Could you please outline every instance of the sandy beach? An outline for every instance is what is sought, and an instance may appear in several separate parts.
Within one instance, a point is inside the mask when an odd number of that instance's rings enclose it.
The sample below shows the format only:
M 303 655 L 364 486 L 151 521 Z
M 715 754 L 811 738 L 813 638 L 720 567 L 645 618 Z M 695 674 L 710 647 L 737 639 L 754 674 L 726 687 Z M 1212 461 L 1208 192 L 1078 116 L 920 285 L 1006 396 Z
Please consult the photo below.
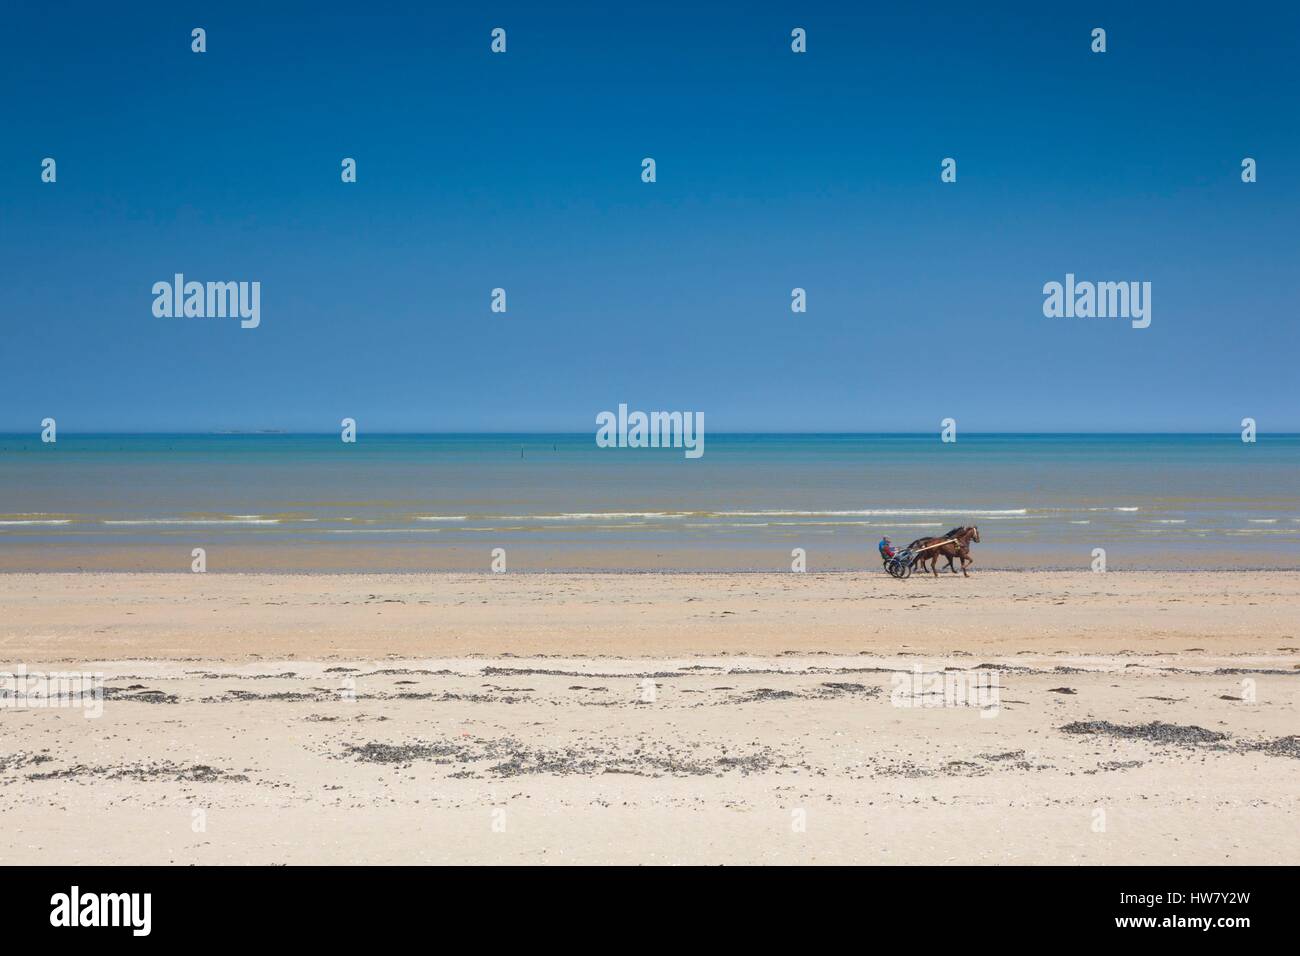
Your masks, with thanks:
M 0 707 L 1 863 L 617 862 L 622 863 L 1300 863 L 1300 634 L 1300 574 L 998 572 L 900 582 L 875 574 L 678 574 L 322 575 L 0 574 L 0 669 L 102 673 L 102 717 L 73 706 Z

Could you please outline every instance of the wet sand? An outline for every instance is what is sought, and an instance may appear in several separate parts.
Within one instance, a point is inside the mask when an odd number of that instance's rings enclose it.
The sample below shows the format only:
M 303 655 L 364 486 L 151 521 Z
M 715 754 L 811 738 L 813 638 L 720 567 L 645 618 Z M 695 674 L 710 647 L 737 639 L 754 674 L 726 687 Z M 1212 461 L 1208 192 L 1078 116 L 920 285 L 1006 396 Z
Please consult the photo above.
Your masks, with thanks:
M 215 659 L 458 656 L 463 655 L 598 654 L 633 657 L 707 653 L 760 654 L 881 651 L 944 654 L 958 652 L 1174 653 L 1193 646 L 1221 652 L 1272 652 L 1279 646 L 1300 644 L 1300 573 L 1152 572 L 978 572 L 970 576 L 914 577 L 900 584 L 878 570 L 864 573 L 428 574 L 253 575 L 239 574 L 0 574 L 0 651 L 11 660 Z
M 0 708 L 0 862 L 195 863 L 425 862 L 820 863 L 1300 863 L 1300 641 L 1294 632 L 1300 575 L 993 575 L 891 583 L 866 575 L 208 576 L 0 574 L 0 639 L 6 667 L 82 669 L 104 674 L 103 716 L 88 720 L 79 708 Z

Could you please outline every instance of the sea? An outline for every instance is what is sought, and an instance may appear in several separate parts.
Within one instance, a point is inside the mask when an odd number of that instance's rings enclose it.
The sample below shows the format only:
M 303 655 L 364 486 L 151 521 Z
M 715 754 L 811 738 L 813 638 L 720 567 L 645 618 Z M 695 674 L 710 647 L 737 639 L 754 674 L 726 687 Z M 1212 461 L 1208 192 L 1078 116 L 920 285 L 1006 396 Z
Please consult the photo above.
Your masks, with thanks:
M 887 534 L 897 546 L 962 525 L 979 526 L 972 570 L 1028 568 L 1090 570 L 1102 559 L 1107 570 L 1300 569 L 1300 435 L 1261 435 L 1251 444 L 1236 434 L 964 434 L 947 444 L 935 434 L 708 434 L 703 457 L 688 460 L 682 449 L 598 448 L 592 434 L 361 434 L 350 444 L 335 434 L 60 434 L 53 444 L 33 435 L 0 435 L 0 570 L 191 570 L 199 548 L 208 572 L 305 571 L 788 571 L 802 564 L 809 572 L 879 570 L 876 542 Z

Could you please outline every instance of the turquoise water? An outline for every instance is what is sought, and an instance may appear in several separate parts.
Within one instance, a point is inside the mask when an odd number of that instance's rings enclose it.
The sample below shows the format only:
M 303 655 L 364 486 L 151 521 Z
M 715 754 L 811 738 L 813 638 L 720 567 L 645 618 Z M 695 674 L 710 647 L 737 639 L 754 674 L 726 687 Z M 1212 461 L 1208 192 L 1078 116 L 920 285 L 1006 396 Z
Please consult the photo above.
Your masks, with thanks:
M 362 435 L 354 445 L 331 435 L 61 435 L 54 445 L 33 436 L 0 435 L 0 567 L 188 567 L 191 546 L 224 556 L 219 569 L 310 568 L 486 568 L 491 548 L 506 548 L 513 569 L 558 567 L 788 569 L 792 548 L 805 548 L 810 570 L 875 566 L 874 544 L 883 533 L 902 543 L 961 524 L 978 524 L 983 540 L 974 551 L 979 567 L 1089 567 L 1094 547 L 1106 548 L 1110 567 L 1300 567 L 1300 435 L 1266 435 L 1247 445 L 1236 435 L 966 435 L 947 445 L 935 435 L 707 435 L 703 458 L 688 461 L 680 449 L 602 449 L 584 435 Z

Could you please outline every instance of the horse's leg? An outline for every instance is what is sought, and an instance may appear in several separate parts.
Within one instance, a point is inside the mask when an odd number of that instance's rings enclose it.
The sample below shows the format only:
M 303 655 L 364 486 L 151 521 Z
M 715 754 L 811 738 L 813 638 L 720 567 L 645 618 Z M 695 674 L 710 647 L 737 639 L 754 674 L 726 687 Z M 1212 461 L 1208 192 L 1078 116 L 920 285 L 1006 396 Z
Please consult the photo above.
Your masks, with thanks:
M 970 564 L 973 564 L 973 558 L 968 554 L 962 554 L 962 572 L 963 576 L 968 577 L 967 569 Z

